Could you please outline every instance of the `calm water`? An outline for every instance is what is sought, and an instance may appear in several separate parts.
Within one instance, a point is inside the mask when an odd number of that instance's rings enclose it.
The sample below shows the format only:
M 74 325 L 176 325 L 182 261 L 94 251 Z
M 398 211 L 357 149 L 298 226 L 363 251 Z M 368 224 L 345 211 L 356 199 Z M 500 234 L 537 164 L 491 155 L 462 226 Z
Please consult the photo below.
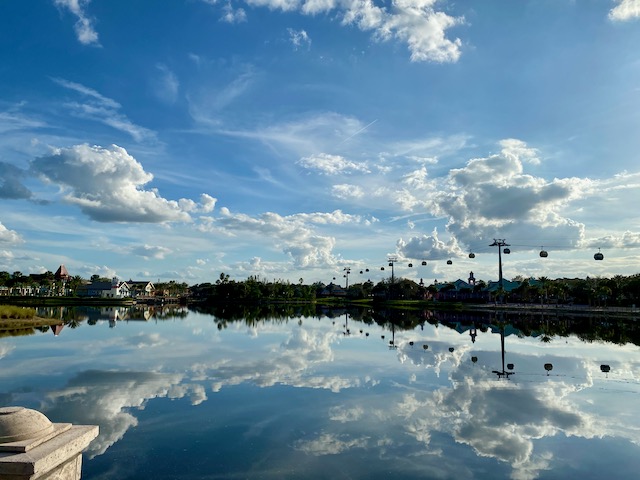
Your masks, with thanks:
M 317 479 L 433 478 L 437 479 L 634 478 L 640 466 L 640 348 L 633 343 L 636 328 L 586 319 L 576 321 L 537 319 L 534 325 L 507 317 L 449 317 L 439 322 L 426 311 L 407 319 L 397 312 L 393 320 L 407 328 L 394 327 L 383 315 L 333 314 L 247 321 L 224 321 L 212 315 L 183 310 L 175 314 L 106 309 L 64 312 L 65 326 L 56 337 L 53 330 L 0 338 L 0 399 L 2 405 L 22 405 L 41 410 L 53 421 L 100 425 L 100 434 L 84 455 L 83 479 L 236 479 L 302 478 Z M 599 340 L 610 336 L 621 344 Z

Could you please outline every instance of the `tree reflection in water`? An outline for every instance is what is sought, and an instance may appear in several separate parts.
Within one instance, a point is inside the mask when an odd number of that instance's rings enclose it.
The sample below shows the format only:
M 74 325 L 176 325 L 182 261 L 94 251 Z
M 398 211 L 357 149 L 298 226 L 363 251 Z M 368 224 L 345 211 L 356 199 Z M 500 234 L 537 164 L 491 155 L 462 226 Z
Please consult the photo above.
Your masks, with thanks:
M 625 319 L 539 316 L 482 312 L 271 306 L 257 309 L 245 306 L 222 306 L 207 314 L 191 312 L 118 312 L 115 331 L 105 328 L 112 312 L 69 312 L 67 318 L 76 322 L 77 329 L 65 328 L 55 340 L 50 333 L 29 345 L 28 339 L 7 339 L 19 347 L 4 352 L 6 399 L 36 402 L 60 421 L 100 424 L 102 436 L 91 452 L 97 457 L 86 464 L 91 478 L 106 478 L 99 469 L 125 463 L 131 451 L 139 452 L 141 468 L 150 468 L 154 478 L 167 478 L 164 444 L 183 446 L 170 452 L 177 465 L 195 450 L 203 453 L 189 478 L 205 478 L 215 451 L 221 478 L 269 478 L 264 472 L 291 472 L 291 478 L 383 478 L 431 478 L 422 471 L 442 473 L 441 478 L 535 478 L 564 460 L 570 467 L 553 475 L 570 479 L 577 468 L 571 453 L 590 445 L 592 452 L 610 438 L 629 440 L 626 450 L 636 452 L 638 425 L 628 409 L 620 416 L 610 390 L 623 377 L 617 373 L 639 356 L 635 350 L 604 345 L 603 338 L 634 341 L 640 337 L 635 322 Z M 557 339 L 550 344 L 541 344 L 538 339 L 544 333 Z M 25 374 L 27 368 L 46 364 L 49 368 Z M 546 378 L 543 364 L 552 364 L 554 374 Z M 142 471 L 133 471 L 129 478 L 143 478 Z M 281 458 L 292 458 L 291 464 L 278 463 Z M 403 471 L 401 467 L 413 465 L 420 469 Z M 383 341 L 365 340 L 369 333 Z M 630 381 L 623 386 L 636 395 Z M 621 363 L 621 355 L 628 354 L 627 364 Z M 357 471 L 352 458 L 361 459 Z M 578 338 L 595 344 L 586 346 Z

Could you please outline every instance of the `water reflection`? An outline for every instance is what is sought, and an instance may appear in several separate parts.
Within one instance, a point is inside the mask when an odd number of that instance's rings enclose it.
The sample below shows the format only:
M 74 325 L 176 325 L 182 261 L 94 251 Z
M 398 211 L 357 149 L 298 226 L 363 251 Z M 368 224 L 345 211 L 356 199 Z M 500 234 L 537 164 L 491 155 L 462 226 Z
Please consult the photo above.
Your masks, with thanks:
M 39 307 L 35 308 L 37 317 L 48 319 L 56 319 L 60 321 L 51 327 L 57 336 L 65 325 L 72 329 L 77 327 L 85 321 L 88 325 L 95 325 L 106 320 L 110 328 L 115 328 L 120 321 L 153 321 L 184 318 L 188 315 L 188 309 L 183 306 L 158 306 L 136 305 L 132 306 L 68 307 L 64 306 L 46 307 Z M 49 324 L 36 328 L 40 331 L 48 331 Z
M 219 477 L 310 478 L 342 477 L 359 478 L 513 478 L 622 476 L 628 469 L 639 467 L 640 424 L 633 409 L 639 391 L 640 353 L 637 348 L 638 328 L 634 321 L 606 318 L 534 317 L 485 313 L 348 309 L 311 311 L 290 306 L 280 310 L 270 307 L 273 317 L 261 317 L 246 307 L 220 308 L 210 313 L 158 310 L 51 310 L 48 317 L 60 320 L 65 329 L 57 336 L 6 337 L 0 340 L 2 402 L 39 408 L 55 421 L 100 424 L 100 437 L 92 444 L 84 478 L 178 477 L 170 462 L 194 464 L 186 479 L 210 476 L 213 459 Z M 165 458 L 168 437 L 181 445 L 182 458 Z M 593 464 L 594 452 L 614 450 L 606 467 Z M 132 471 L 111 471 L 134 453 L 138 461 Z M 193 463 L 201 447 L 209 453 Z
M 502 368 L 500 371 L 496 370 L 493 370 L 493 373 L 497 374 L 498 378 L 504 378 L 509 379 L 509 376 L 513 374 L 514 364 L 507 364 L 507 370 L 505 370 L 505 330 L 506 326 L 501 322 L 499 329 L 501 349 L 501 364 Z

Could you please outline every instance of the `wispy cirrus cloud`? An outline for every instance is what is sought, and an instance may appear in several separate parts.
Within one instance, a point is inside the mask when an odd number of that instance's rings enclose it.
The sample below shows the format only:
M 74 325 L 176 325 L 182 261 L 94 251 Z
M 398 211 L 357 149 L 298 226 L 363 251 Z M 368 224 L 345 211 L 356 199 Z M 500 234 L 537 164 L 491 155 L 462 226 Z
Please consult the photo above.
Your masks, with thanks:
M 310 152 L 321 152 L 334 151 L 340 143 L 355 136 L 366 127 L 359 119 L 334 112 L 322 112 L 303 116 L 297 118 L 258 127 L 252 130 L 235 130 L 227 129 L 219 132 L 234 137 L 253 139 L 280 150 L 284 150 L 302 158 L 318 154 Z
M 180 83 L 175 73 L 165 64 L 160 63 L 155 66 L 159 74 L 152 79 L 152 86 L 155 96 L 164 103 L 169 104 L 175 103 L 178 97 Z
M 0 133 L 14 132 L 21 130 L 31 130 L 47 126 L 44 122 L 27 116 L 20 112 L 16 105 L 5 111 L 0 112 Z
M 91 0 L 54 0 L 54 4 L 61 8 L 65 8 L 78 18 L 74 26 L 74 29 L 79 42 L 86 45 L 100 46 L 98 35 L 94 27 L 94 21 L 89 17 L 85 11 L 85 7 L 89 4 Z
M 221 113 L 231 106 L 249 92 L 254 84 L 258 73 L 252 65 L 245 65 L 233 66 L 226 74 L 226 78 L 220 80 L 222 76 L 215 63 L 196 55 L 189 56 L 197 65 L 203 80 L 203 86 L 189 91 L 186 96 L 190 115 L 196 123 L 209 128 L 219 128 L 222 123 Z
M 51 78 L 56 83 L 65 88 L 81 95 L 84 101 L 67 102 L 65 105 L 70 111 L 74 115 L 80 118 L 99 122 L 126 133 L 130 135 L 133 139 L 139 142 L 147 140 L 155 140 L 156 136 L 155 132 L 144 127 L 135 124 L 122 113 L 120 111 L 122 107 L 120 103 L 103 95 L 97 91 L 87 86 L 60 78 Z

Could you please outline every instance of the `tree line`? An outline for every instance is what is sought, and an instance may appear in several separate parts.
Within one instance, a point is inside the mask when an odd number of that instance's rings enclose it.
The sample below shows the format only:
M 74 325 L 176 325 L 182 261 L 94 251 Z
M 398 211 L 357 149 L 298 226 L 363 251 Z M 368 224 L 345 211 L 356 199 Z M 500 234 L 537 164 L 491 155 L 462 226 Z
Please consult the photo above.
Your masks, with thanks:
M 518 285 L 508 291 L 499 289 L 489 290 L 486 282 L 480 280 L 474 285 L 456 290 L 454 282 L 445 282 L 425 286 L 407 278 L 384 279 L 375 284 L 370 281 L 351 284 L 346 289 L 333 283 L 326 284 L 321 282 L 305 284 L 302 278 L 296 283 L 283 280 L 270 281 L 256 276 L 251 276 L 243 281 L 231 280 L 228 274 L 222 273 L 215 282 L 198 284 L 190 287 L 191 297 L 197 300 L 216 302 L 238 301 L 248 303 L 258 303 L 268 301 L 312 301 L 322 297 L 341 297 L 351 300 L 369 299 L 392 300 L 440 300 L 463 301 L 494 301 L 499 297 L 504 302 L 572 304 L 598 306 L 640 306 L 640 274 L 628 276 L 617 275 L 611 278 L 599 277 L 551 279 L 547 277 L 531 278 L 515 277 L 511 280 Z
M 249 276 L 245 281 L 232 280 L 228 274 L 222 272 L 214 282 L 207 282 L 190 286 L 186 283 L 173 281 L 155 283 L 156 292 L 173 296 L 189 295 L 196 300 L 216 302 L 235 302 L 256 303 L 272 301 L 307 302 L 323 297 L 341 297 L 350 300 L 376 299 L 385 300 L 434 300 L 471 301 L 492 301 L 499 297 L 506 302 L 574 304 L 597 306 L 640 306 L 640 273 L 628 276 L 618 275 L 611 277 L 564 278 L 552 279 L 547 277 L 529 278 L 517 276 L 511 280 L 519 285 L 509 290 L 488 290 L 486 281 L 480 280 L 474 285 L 457 290 L 453 282 L 444 282 L 426 286 L 402 277 L 384 279 L 375 284 L 369 280 L 364 282 L 354 283 L 344 288 L 332 282 L 328 284 L 321 282 L 305 284 L 301 277 L 296 283 L 285 280 L 268 280 L 255 276 Z M 51 288 L 59 282 L 51 271 L 39 274 L 26 275 L 18 271 L 11 273 L 0 270 L 0 287 L 40 287 Z M 79 286 L 94 281 L 111 281 L 111 279 L 95 275 L 87 279 L 77 275 L 66 280 L 65 288 L 73 294 Z

